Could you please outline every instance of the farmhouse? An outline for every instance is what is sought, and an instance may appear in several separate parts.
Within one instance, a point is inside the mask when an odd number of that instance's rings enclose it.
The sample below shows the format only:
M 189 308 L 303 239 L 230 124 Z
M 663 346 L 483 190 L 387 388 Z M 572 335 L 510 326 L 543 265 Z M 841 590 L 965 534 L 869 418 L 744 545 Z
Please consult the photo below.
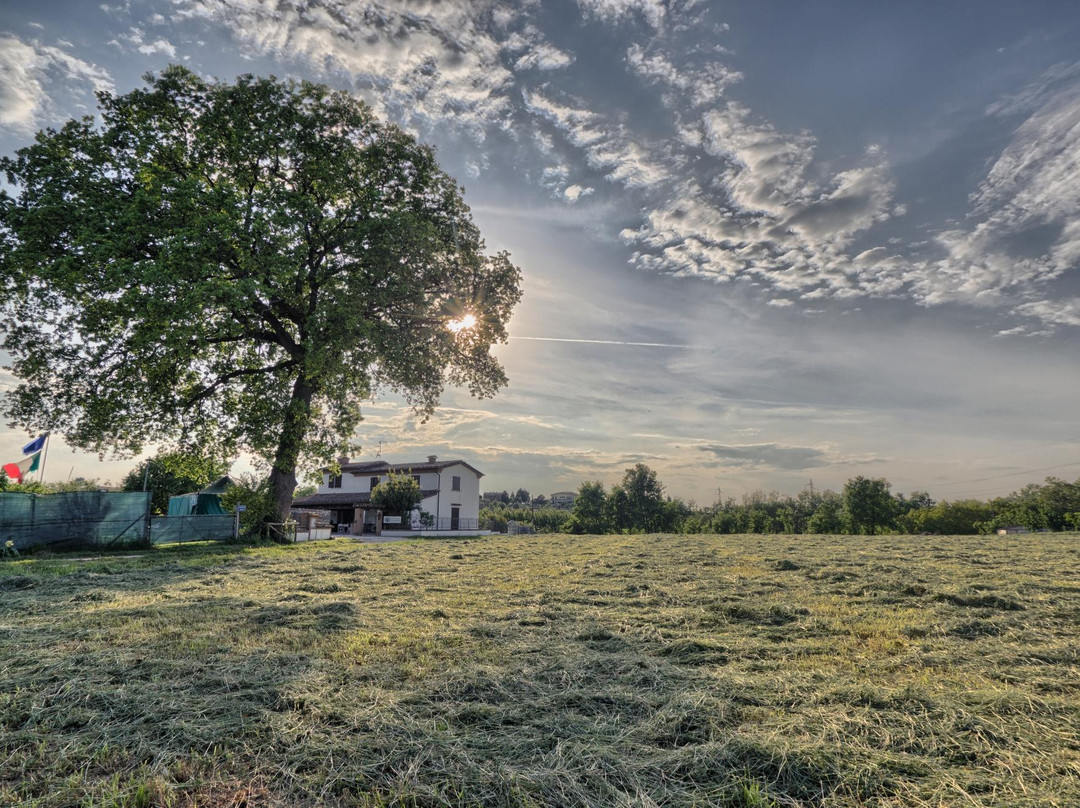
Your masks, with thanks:
M 578 493 L 571 491 L 554 492 L 550 498 L 550 502 L 554 507 L 563 508 L 570 508 L 574 505 Z
M 479 481 L 483 474 L 463 460 L 440 460 L 432 454 L 423 462 L 391 464 L 384 461 L 352 462 L 346 457 L 339 458 L 341 473 L 336 476 L 324 471 L 322 483 L 315 494 L 294 500 L 293 507 L 330 511 L 332 523 L 338 531 L 359 535 L 365 533 L 382 533 L 384 526 L 382 514 L 371 506 L 371 491 L 380 481 L 385 481 L 390 473 L 412 475 L 419 485 L 422 493 L 420 510 L 435 518 L 431 524 L 423 524 L 415 511 L 410 524 L 385 523 L 385 529 L 428 530 L 443 532 L 477 531 L 479 515 Z

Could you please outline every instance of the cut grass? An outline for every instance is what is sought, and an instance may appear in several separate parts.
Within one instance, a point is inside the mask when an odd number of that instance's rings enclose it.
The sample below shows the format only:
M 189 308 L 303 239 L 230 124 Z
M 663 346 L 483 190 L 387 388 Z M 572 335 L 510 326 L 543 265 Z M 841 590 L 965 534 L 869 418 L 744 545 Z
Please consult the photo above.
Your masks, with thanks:
M 1080 544 L 1074 534 L 1016 537 L 548 536 L 362 545 L 343 540 L 285 547 L 181 549 L 86 562 L 34 557 L 0 564 L 0 805 L 39 806 L 771 806 L 1080 805 Z

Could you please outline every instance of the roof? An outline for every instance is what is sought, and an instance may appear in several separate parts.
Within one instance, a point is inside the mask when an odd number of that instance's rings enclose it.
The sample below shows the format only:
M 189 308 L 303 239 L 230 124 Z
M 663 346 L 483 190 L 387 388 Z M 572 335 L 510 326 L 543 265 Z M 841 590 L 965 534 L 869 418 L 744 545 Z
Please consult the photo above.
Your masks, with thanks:
M 341 473 L 349 473 L 359 476 L 363 476 L 367 474 L 380 474 L 389 472 L 400 473 L 408 473 L 437 472 L 454 465 L 462 465 L 474 472 L 479 477 L 484 476 L 482 472 L 463 460 L 446 460 L 432 463 L 425 461 L 421 462 L 390 464 L 385 461 L 377 461 L 358 463 L 346 463 L 341 465 Z
M 368 507 L 371 503 L 369 492 L 358 493 L 354 492 L 318 493 L 296 499 L 292 503 L 292 507 L 324 509 L 333 508 Z M 426 490 L 421 492 L 422 498 L 426 499 L 439 494 L 438 490 Z
M 185 493 L 173 496 L 194 496 L 200 494 L 214 494 L 218 495 L 222 494 L 235 484 L 229 475 L 225 475 L 209 485 L 205 488 L 199 491 Z

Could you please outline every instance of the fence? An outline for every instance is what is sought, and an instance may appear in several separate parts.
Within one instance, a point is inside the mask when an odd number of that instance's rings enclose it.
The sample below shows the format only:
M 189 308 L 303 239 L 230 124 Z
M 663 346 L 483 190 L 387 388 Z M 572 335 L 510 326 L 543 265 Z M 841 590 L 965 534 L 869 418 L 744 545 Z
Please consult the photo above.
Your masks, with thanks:
M 395 531 L 406 530 L 419 533 L 431 531 L 471 531 L 479 529 L 479 519 L 442 517 L 433 519 L 429 525 L 421 525 L 415 528 L 408 524 L 404 525 L 387 524 L 384 522 L 383 531 L 391 530 Z
M 147 539 L 147 516 L 150 494 L 143 492 L 107 492 L 79 491 L 43 495 L 20 493 L 0 493 L 0 543 L 12 540 L 17 549 L 46 545 L 79 544 L 102 546 L 142 543 Z
M 225 540 L 233 538 L 236 534 L 236 520 L 234 514 L 197 514 L 193 515 L 154 517 L 150 518 L 150 540 L 154 544 L 200 541 Z

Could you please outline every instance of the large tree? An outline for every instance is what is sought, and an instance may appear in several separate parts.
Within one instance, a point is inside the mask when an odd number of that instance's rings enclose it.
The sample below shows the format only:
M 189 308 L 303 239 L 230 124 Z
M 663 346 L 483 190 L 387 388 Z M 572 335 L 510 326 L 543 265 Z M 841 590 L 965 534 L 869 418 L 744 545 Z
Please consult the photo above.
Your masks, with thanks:
M 621 485 L 626 497 L 626 504 L 624 518 L 626 523 L 619 526 L 646 532 L 655 532 L 663 529 L 665 518 L 663 486 L 659 481 L 656 472 L 643 463 L 639 463 L 626 470 Z
M 281 516 L 288 510 L 299 464 L 325 462 L 346 447 L 360 419 L 360 402 L 386 387 L 398 391 L 423 415 L 432 412 L 446 383 L 466 386 L 474 396 L 492 395 L 507 379 L 488 348 L 506 337 L 505 324 L 520 296 L 520 273 L 504 253 L 488 256 L 456 182 L 439 168 L 431 150 L 398 128 L 381 122 L 357 98 L 319 85 L 245 76 L 230 84 L 205 81 L 180 66 L 147 77 L 149 87 L 123 95 L 99 94 L 100 121 L 87 117 L 38 134 L 34 143 L 0 162 L 15 196 L 0 192 L 0 295 L 13 371 L 21 381 L 5 402 L 12 423 L 36 431 L 53 430 L 74 446 L 103 453 L 133 454 L 149 443 L 190 443 L 227 452 L 247 449 L 270 464 L 269 484 Z
M 845 484 L 842 494 L 844 513 L 851 532 L 872 535 L 892 526 L 896 513 L 896 501 L 890 492 L 891 484 L 884 478 L 868 478 L 858 476 L 848 480 Z

